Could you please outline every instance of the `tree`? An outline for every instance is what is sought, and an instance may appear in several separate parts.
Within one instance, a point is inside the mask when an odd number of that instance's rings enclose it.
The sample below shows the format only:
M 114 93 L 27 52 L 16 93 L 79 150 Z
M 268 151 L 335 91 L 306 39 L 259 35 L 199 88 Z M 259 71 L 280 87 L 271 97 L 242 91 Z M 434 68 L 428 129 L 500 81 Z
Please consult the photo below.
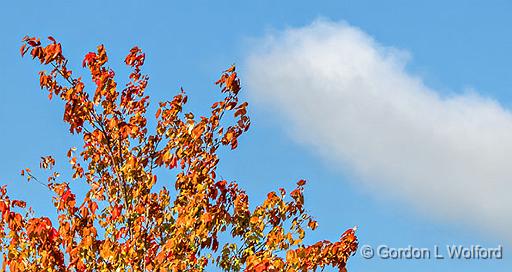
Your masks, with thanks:
M 297 187 L 288 194 L 283 188 L 269 194 L 262 204 L 251 210 L 247 194 L 234 182 L 218 179 L 215 169 L 219 161 L 217 150 L 223 146 L 237 148 L 237 139 L 249 128 L 250 120 L 247 114 L 247 102 L 239 102 L 240 83 L 234 66 L 225 71 L 217 82 L 223 99 L 213 104 L 209 116 L 196 118 L 193 113 L 183 113 L 188 96 L 182 91 L 170 101 L 161 102 L 155 115 L 156 131 L 150 134 L 146 118 L 149 99 L 144 92 L 149 78 L 140 71 L 146 57 L 137 46 L 132 48 L 124 61 L 131 69 L 129 81 L 120 92 L 112 70 L 106 66 L 108 58 L 103 44 L 85 56 L 83 64 L 89 71 L 95 86 L 94 92 L 88 93 L 81 78 L 75 78 L 67 66 L 68 61 L 62 54 L 61 44 L 51 37 L 45 47 L 38 38 L 24 37 L 21 56 L 28 53 L 52 70 L 40 72 L 40 87 L 48 91 L 49 100 L 56 96 L 64 102 L 64 121 L 69 124 L 70 133 L 80 135 L 84 142 L 80 151 L 73 147 L 68 152 L 74 182 L 86 182 L 88 190 L 84 195 L 74 195 L 69 182 L 62 181 L 59 173 L 52 171 L 56 161 L 51 157 L 42 157 L 40 167 L 49 173 L 47 182 L 38 181 L 54 193 L 53 202 L 59 218 L 53 222 L 47 217 L 35 217 L 31 210 L 22 212 L 26 205 L 24 201 L 9 199 L 5 185 L 0 189 L 0 244 L 3 260 L 3 270 L 18 271 L 200 271 L 211 265 L 227 271 L 303 271 L 332 266 L 344 271 L 347 260 L 358 248 L 354 229 L 348 229 L 337 242 L 321 241 L 312 245 L 303 245 L 306 228 L 316 229 L 317 224 L 303 207 L 303 180 L 297 181 Z M 173 191 L 166 188 L 167 182 L 157 181 L 156 169 L 172 169 L 177 172 Z M 30 180 L 36 178 L 29 168 L 20 173 Z

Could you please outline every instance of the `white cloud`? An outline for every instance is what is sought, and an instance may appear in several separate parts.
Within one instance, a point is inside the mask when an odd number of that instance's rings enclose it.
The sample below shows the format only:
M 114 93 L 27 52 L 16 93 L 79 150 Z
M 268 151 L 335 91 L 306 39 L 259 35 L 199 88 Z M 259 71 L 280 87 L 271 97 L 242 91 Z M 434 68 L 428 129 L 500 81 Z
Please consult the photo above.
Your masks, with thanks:
M 246 61 L 246 82 L 253 97 L 273 107 L 291 121 L 294 136 L 300 141 L 312 147 L 335 165 L 351 171 L 358 176 L 358 180 L 380 195 L 397 198 L 412 204 L 419 209 L 441 217 L 472 224 L 484 230 L 497 232 L 510 241 L 512 222 L 512 113 L 497 103 L 474 93 L 444 97 L 425 85 L 420 78 L 407 72 L 405 68 L 408 58 L 407 52 L 380 45 L 361 30 L 343 23 L 316 21 L 310 26 L 278 32 L 254 42 L 256 48 Z

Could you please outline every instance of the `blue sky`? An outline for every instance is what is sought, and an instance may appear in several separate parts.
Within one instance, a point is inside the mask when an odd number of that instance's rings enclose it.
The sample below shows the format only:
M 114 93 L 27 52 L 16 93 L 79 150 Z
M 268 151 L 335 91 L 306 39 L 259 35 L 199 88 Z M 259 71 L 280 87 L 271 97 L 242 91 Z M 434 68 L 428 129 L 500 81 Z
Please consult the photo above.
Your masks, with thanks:
M 45 36 L 52 35 L 62 42 L 66 55 L 75 62 L 76 73 L 84 55 L 102 43 L 107 47 L 112 67 L 120 67 L 124 56 L 132 46 L 139 45 L 147 54 L 144 71 L 151 76 L 149 91 L 153 102 L 172 97 L 181 86 L 190 94 L 192 110 L 204 107 L 211 99 L 213 83 L 219 72 L 233 63 L 239 63 L 247 91 L 242 95 L 249 100 L 252 119 L 251 131 L 243 138 L 237 151 L 223 154 L 222 177 L 237 180 L 258 200 L 269 191 L 284 186 L 290 188 L 297 179 L 307 179 L 306 204 L 319 221 L 321 227 L 310 236 L 312 241 L 322 239 L 335 240 L 345 229 L 357 225 L 361 244 L 401 247 L 413 246 L 430 248 L 454 244 L 505 247 L 503 260 L 365 260 L 358 254 L 350 260 L 349 271 L 506 271 L 512 267 L 509 250 L 512 238 L 495 225 L 511 223 L 498 217 L 510 218 L 510 203 L 497 196 L 491 206 L 488 201 L 493 190 L 483 198 L 464 198 L 466 188 L 511 189 L 500 176 L 510 172 L 500 164 L 511 156 L 506 153 L 512 140 L 501 137 L 508 135 L 512 102 L 511 36 L 510 32 L 512 5 L 506 1 L 385 1 L 163 1 L 147 5 L 137 1 L 90 1 L 86 4 L 67 1 L 10 1 L 1 8 L 0 79 L 0 149 L 3 155 L 0 161 L 0 183 L 7 183 L 13 196 L 26 198 L 40 214 L 50 214 L 52 210 L 48 192 L 34 183 L 27 184 L 17 175 L 23 167 L 37 168 L 39 156 L 53 154 L 65 165 L 63 156 L 69 147 L 79 145 L 62 121 L 62 109 L 57 102 L 48 102 L 45 94 L 39 91 L 37 73 L 41 68 L 29 59 L 21 59 L 18 51 L 21 38 L 26 35 Z M 444 153 L 434 153 L 417 163 L 400 152 L 409 145 L 384 148 L 361 141 L 340 141 L 346 130 L 318 131 L 319 135 L 311 134 L 313 123 L 307 122 L 290 104 L 280 104 L 279 94 L 312 98 L 317 84 L 310 89 L 284 90 L 287 76 L 300 74 L 277 66 L 291 63 L 316 48 L 332 48 L 320 56 L 330 60 L 343 53 L 343 47 L 326 47 L 322 42 L 334 37 L 349 48 L 363 48 L 376 54 L 371 63 L 400 82 L 396 95 L 408 99 L 421 92 L 440 96 L 429 104 L 417 104 L 430 110 L 409 112 L 390 94 L 389 104 L 373 104 L 365 100 L 348 100 L 349 106 L 357 103 L 400 110 L 420 126 L 412 128 L 399 123 L 403 133 L 387 134 L 396 123 L 379 111 L 371 112 L 384 119 L 358 118 L 366 113 L 358 111 L 352 120 L 382 123 L 385 138 L 413 135 L 420 146 L 442 149 L 447 137 L 453 137 L 451 146 L 476 150 L 453 154 L 469 157 L 479 154 L 473 161 L 453 157 L 462 173 L 457 172 L 457 177 L 489 177 L 491 181 L 474 178 L 454 186 L 433 161 Z M 338 111 L 324 111 L 312 106 L 310 116 L 319 116 L 338 127 L 347 127 Z M 365 79 L 360 89 L 364 95 L 366 83 L 391 84 L 369 71 L 353 75 Z M 301 70 L 316 79 L 344 64 L 328 62 L 330 70 Z M 494 124 L 489 128 L 478 124 L 465 126 L 458 125 L 467 121 L 459 115 L 479 121 L 479 113 L 490 114 L 480 122 Z M 448 131 L 437 138 L 427 133 L 415 134 L 417 128 L 424 132 L 430 126 Z M 367 148 L 358 159 L 343 151 L 360 145 Z M 380 135 L 381 130 L 363 130 L 359 139 L 374 139 Z M 374 158 L 395 158 L 391 174 L 382 162 Z M 486 130 L 482 137 L 466 137 L 463 132 Z M 321 17 L 331 31 L 311 25 Z M 286 46 L 290 36 L 300 45 L 300 49 Z M 270 36 L 275 40 L 268 49 L 260 50 Z M 274 52 L 289 52 L 288 58 L 275 58 Z M 491 216 L 480 206 L 503 212 Z M 430 114 L 438 116 L 439 124 L 423 117 Z M 420 169 L 411 176 L 401 173 L 412 168 Z M 400 67 L 387 66 L 388 57 Z M 332 101 L 347 98 L 343 96 L 326 97 Z M 433 180 L 423 195 L 423 186 Z M 407 85 L 416 78 L 420 83 Z M 423 179 L 414 180 L 417 172 Z M 460 220 L 449 219 L 461 214 Z M 387 101 L 387 96 L 376 96 Z

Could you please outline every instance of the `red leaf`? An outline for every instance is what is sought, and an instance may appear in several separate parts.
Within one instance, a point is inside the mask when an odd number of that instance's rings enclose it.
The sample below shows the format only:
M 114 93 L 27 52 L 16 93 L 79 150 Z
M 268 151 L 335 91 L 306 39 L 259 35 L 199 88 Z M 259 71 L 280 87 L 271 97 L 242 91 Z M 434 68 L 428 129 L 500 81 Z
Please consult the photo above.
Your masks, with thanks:
M 23 44 L 20 49 L 21 56 L 23 57 L 26 52 L 25 48 L 26 50 L 26 44 Z
M 59 236 L 59 235 L 58 231 L 54 228 L 52 226 L 52 229 L 49 235 L 49 237 L 51 241 L 55 241 Z
M 122 207 L 120 205 L 116 205 L 118 206 L 115 206 L 112 212 L 112 220 L 115 220 L 120 216 Z
M 96 54 L 92 52 L 89 52 L 84 58 L 83 62 L 82 64 L 84 68 L 87 64 L 89 64 L 93 61 L 95 60 L 96 56 Z
M 98 205 L 96 202 L 91 202 L 90 205 L 90 209 L 92 213 L 95 213 L 96 209 L 97 211 Z

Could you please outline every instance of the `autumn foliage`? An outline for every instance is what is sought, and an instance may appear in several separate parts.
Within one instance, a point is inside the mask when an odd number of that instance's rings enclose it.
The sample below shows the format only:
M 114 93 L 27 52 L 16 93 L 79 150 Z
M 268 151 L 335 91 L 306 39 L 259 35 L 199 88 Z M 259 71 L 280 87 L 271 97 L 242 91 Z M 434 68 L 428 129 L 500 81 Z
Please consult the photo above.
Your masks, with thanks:
M 169 101 L 161 102 L 155 115 L 156 129 L 150 129 L 147 122 L 149 98 L 145 93 L 148 77 L 140 72 L 146 56 L 137 46 L 131 49 L 124 62 L 130 67 L 129 83 L 120 88 L 117 84 L 114 71 L 106 66 L 108 59 L 104 45 L 86 55 L 82 64 L 90 73 L 94 86 L 86 90 L 84 82 L 69 69 L 60 44 L 50 36 L 48 45 L 42 45 L 38 38 L 25 37 L 21 49 L 21 55 L 29 54 L 49 68 L 48 72 L 40 71 L 40 87 L 47 91 L 49 99 L 58 98 L 64 102 L 64 121 L 68 123 L 70 132 L 83 138 L 83 146 L 78 150 L 72 147 L 67 153 L 72 171 L 71 181 L 62 181 L 59 173 L 53 171 L 55 160 L 51 157 L 43 157 L 39 166 L 48 173 L 48 180 L 37 180 L 54 193 L 53 201 L 59 217 L 53 223 L 48 217 L 35 217 L 24 201 L 9 198 L 5 185 L 0 190 L 0 242 L 3 270 L 18 271 L 202 271 L 214 266 L 226 271 L 306 271 L 331 266 L 345 272 L 346 261 L 356 250 L 358 242 L 353 229 L 348 229 L 337 242 L 321 241 L 311 245 L 303 245 L 306 228 L 315 229 L 318 224 L 305 212 L 303 192 L 305 181 L 299 180 L 296 188 L 287 193 L 283 188 L 269 193 L 262 204 L 250 208 L 248 195 L 235 182 L 221 179 L 217 176 L 218 150 L 224 146 L 235 149 L 239 137 L 249 129 L 250 121 L 247 112 L 247 102 L 239 101 L 240 82 L 234 66 L 225 71 L 216 83 L 223 98 L 211 106 L 211 113 L 205 117 L 183 112 L 188 98 L 182 90 Z M 174 180 L 157 179 L 156 169 L 177 173 Z M 74 193 L 69 182 L 87 183 L 88 192 Z M 35 179 L 35 175 L 28 168 L 21 172 L 27 179 Z

